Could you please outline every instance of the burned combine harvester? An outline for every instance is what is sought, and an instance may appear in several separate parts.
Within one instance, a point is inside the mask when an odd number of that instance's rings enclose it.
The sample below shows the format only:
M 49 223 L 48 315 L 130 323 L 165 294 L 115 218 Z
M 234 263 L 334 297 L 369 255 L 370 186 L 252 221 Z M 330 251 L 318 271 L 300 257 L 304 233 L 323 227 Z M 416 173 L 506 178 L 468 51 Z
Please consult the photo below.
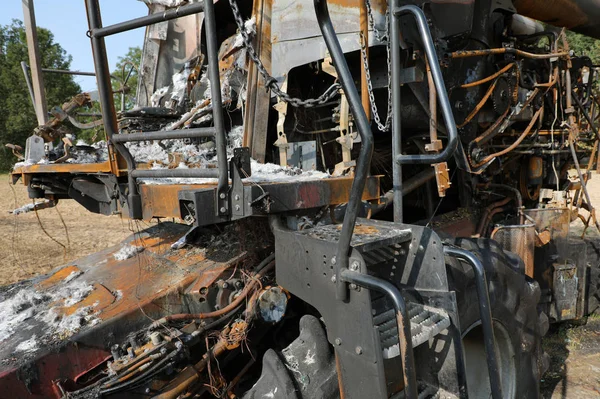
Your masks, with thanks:
M 89 256 L 6 291 L 2 308 L 0 395 L 23 398 L 153 397 L 174 398 L 530 398 L 539 397 L 539 380 L 548 363 L 540 344 L 550 322 L 583 318 L 598 307 L 598 256 L 595 242 L 569 233 L 569 224 L 578 218 L 598 228 L 586 183 L 597 161 L 599 104 L 594 84 L 596 69 L 589 58 L 571 53 L 563 27 L 600 38 L 596 3 L 574 0 L 548 5 L 540 0 L 383 2 L 379 1 L 276 0 L 270 1 L 148 1 L 149 16 L 103 27 L 98 0 L 85 0 L 106 140 L 86 145 L 74 141 L 67 129 L 77 123 L 76 111 L 91 101 L 85 93 L 55 111 L 49 122 L 35 97 L 40 125 L 27 142 L 25 154 L 12 173 L 13 184 L 21 180 L 42 208 L 72 198 L 92 212 L 160 222 L 118 246 Z M 147 25 L 135 107 L 115 112 L 113 86 L 125 93 L 127 79 L 110 83 L 105 37 Z

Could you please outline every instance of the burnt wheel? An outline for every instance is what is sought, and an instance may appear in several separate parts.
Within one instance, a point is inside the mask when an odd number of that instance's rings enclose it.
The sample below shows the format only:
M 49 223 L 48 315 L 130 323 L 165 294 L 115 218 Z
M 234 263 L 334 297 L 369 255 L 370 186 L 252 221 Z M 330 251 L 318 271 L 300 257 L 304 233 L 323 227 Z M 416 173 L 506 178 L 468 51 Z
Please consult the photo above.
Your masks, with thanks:
M 502 250 L 496 241 L 484 239 L 458 239 L 455 244 L 474 253 L 482 262 L 486 270 L 497 352 L 504 398 L 539 398 L 539 382 L 541 376 L 547 367 L 547 360 L 541 349 L 541 337 L 548 331 L 548 319 L 543 312 L 538 312 L 538 304 L 540 297 L 540 289 L 538 283 L 524 275 L 524 264 L 518 256 Z M 479 308 L 472 268 L 467 264 L 452 258 L 447 258 L 449 283 L 451 288 L 456 291 L 462 340 L 464 349 L 467 374 L 468 397 L 479 398 L 489 398 L 491 394 L 479 312 Z

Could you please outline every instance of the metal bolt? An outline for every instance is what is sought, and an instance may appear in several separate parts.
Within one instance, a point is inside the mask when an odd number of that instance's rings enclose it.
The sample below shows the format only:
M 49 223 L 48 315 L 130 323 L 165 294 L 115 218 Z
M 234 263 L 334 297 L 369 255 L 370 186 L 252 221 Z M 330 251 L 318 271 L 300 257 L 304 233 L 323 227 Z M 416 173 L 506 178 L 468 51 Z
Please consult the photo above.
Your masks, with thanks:
M 336 275 L 334 275 L 331 277 L 331 281 L 334 283 L 336 283 L 337 280 Z
M 350 284 L 350 289 L 355 290 L 357 287 L 357 285 L 353 283 Z
M 236 201 L 239 201 L 240 200 L 240 196 L 239 195 L 235 195 L 235 197 L 234 197 Z
M 358 345 L 355 349 L 355 353 L 358 355 L 361 355 L 363 353 L 363 349 L 359 346 Z
M 335 256 L 331 258 L 331 264 L 334 265 L 335 265 L 337 261 L 336 262 L 336 258 Z
M 236 211 L 240 211 L 241 207 L 238 205 L 236 205 L 235 208 Z
M 336 338 L 334 342 L 335 342 L 336 345 L 340 346 L 342 344 L 342 340 L 340 338 Z
M 226 197 L 225 193 L 220 193 L 219 196 L 220 199 L 225 199 Z
M 225 207 L 221 207 L 220 210 L 221 213 L 225 213 L 226 212 L 226 208 Z
M 360 269 L 360 265 L 359 262 L 355 261 L 350 265 L 350 270 L 354 271 L 358 271 Z

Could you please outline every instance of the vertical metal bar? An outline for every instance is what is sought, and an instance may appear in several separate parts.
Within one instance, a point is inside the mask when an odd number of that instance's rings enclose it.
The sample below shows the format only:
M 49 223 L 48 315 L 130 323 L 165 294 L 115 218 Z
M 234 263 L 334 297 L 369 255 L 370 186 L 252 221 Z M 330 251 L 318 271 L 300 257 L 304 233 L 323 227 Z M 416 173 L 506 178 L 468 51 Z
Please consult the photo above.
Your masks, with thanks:
M 141 219 L 142 215 L 141 205 L 141 201 L 135 180 L 131 175 L 131 171 L 135 169 L 135 161 L 127 149 L 123 144 L 113 144 L 111 140 L 113 135 L 118 134 L 118 127 L 114 103 L 113 93 L 110 78 L 110 74 L 104 39 L 96 37 L 90 34 L 91 43 L 98 89 L 99 101 L 101 106 L 104 129 L 106 134 L 109 156 L 112 160 L 115 155 L 115 148 L 125 160 L 127 164 L 128 174 L 128 200 L 129 214 L 132 219 Z M 90 33 L 94 30 L 102 27 L 102 22 L 98 0 L 86 0 L 86 8 Z M 118 174 L 118 167 L 115 162 L 111 162 L 111 168 L 113 168 L 113 173 Z
M 414 5 L 406 5 L 398 8 L 394 7 L 391 13 L 399 16 L 402 14 L 411 14 L 415 19 L 423 45 L 429 64 L 440 102 L 440 106 L 447 132 L 447 142 L 445 147 L 441 152 L 433 154 L 413 155 L 414 154 L 399 155 L 395 160 L 395 162 L 406 164 L 433 164 L 447 161 L 454 153 L 458 144 L 458 140 L 457 129 L 452 110 L 448 97 L 435 48 L 427 22 L 424 12 L 418 7 Z M 392 36 L 392 39 L 400 39 Z M 394 85 L 393 89 L 397 89 Z
M 360 44 L 365 46 L 365 53 L 368 63 L 369 57 L 369 37 L 368 14 L 366 6 L 366 1 L 360 1 L 360 9 L 359 22 L 361 34 L 361 40 L 364 41 Z M 371 112 L 366 71 L 364 62 L 361 62 L 361 95 L 362 105 L 368 120 L 371 121 Z
M 403 218 L 402 167 L 396 160 L 401 154 L 401 96 L 400 73 L 401 68 L 400 55 L 400 41 L 399 16 L 393 11 L 396 7 L 397 1 L 393 0 L 389 0 L 388 7 L 390 11 L 390 37 L 387 39 L 391 41 L 390 57 L 392 70 L 391 75 L 392 103 L 392 137 L 393 163 L 393 216 L 395 222 L 402 222 Z
M 37 115 L 36 105 L 35 101 L 35 97 L 31 80 L 29 74 L 29 70 L 28 66 L 26 62 L 22 61 L 21 64 L 25 79 L 28 89 L 32 103 L 33 108 Z
M 220 82 L 218 52 L 215 17 L 213 0 L 205 0 L 204 11 L 205 15 L 204 24 L 207 47 L 208 68 L 213 108 L 213 121 L 216 132 L 215 136 L 217 156 L 217 162 L 219 173 L 217 192 L 217 215 L 225 215 L 229 213 L 228 204 L 228 199 L 229 181 L 227 160 L 226 143 L 223 114 L 221 94 L 221 86 Z
M 405 388 L 405 399 L 418 399 L 417 389 L 416 376 L 410 321 L 405 301 L 397 287 L 385 280 L 365 274 L 348 270 L 345 270 L 341 277 L 346 281 L 369 289 L 378 291 L 386 295 L 393 301 L 396 313 L 400 354 L 403 360 L 402 365 Z
M 599 232 L 600 230 L 600 224 L 596 218 L 595 209 L 592 203 L 587 187 L 586 183 L 584 180 L 577 157 L 576 151 L 574 147 L 574 140 L 571 136 L 568 141 L 574 164 L 576 168 L 580 182 L 582 190 L 585 196 L 587 204 L 590 208 L 590 214 Z
M 42 125 L 48 122 L 48 117 L 46 97 L 44 89 L 44 82 L 42 74 L 41 58 L 39 50 L 39 46 L 37 34 L 37 30 L 34 7 L 33 0 L 22 0 L 24 20 L 29 58 L 33 83 L 33 87 L 35 106 L 34 106 L 37 118 L 38 125 Z
M 336 257 L 336 268 L 337 298 L 344 301 L 347 297 L 347 285 L 341 281 L 341 271 L 348 268 L 350 245 L 366 181 L 369 171 L 373 149 L 373 136 L 369 122 L 362 106 L 360 97 L 351 74 L 342 49 L 331 21 L 326 0 L 314 0 L 315 12 L 320 29 L 334 63 L 342 86 L 358 129 L 361 140 L 361 147 L 356 167 L 354 180 L 352 186 L 350 196 L 339 239 Z
M 471 252 L 463 249 L 452 247 L 444 246 L 444 253 L 450 256 L 464 261 L 470 265 L 474 271 L 476 288 L 479 301 L 479 309 L 484 342 L 484 347 L 486 355 L 491 392 L 492 399 L 502 399 L 502 391 L 500 373 L 497 359 L 492 317 L 486 275 L 484 267 L 480 260 Z

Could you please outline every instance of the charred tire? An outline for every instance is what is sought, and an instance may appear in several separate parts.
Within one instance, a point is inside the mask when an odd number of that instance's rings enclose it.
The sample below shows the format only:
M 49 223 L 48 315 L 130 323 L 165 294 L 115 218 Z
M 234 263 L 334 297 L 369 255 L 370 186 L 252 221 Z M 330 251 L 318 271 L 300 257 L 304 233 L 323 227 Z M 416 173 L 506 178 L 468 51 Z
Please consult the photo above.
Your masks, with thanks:
M 538 304 L 540 297 L 540 289 L 538 283 L 524 275 L 524 265 L 519 257 L 511 253 L 503 251 L 496 241 L 483 239 L 457 239 L 456 245 L 473 252 L 482 262 L 486 271 L 497 352 L 504 398 L 539 398 L 539 381 L 548 364 L 541 348 L 541 337 L 548 331 L 548 319 L 543 312 L 538 312 Z M 490 397 L 489 378 L 483 343 L 478 301 L 473 271 L 470 265 L 452 258 L 447 258 L 447 265 L 450 288 L 456 292 L 460 324 L 466 363 L 469 398 Z

